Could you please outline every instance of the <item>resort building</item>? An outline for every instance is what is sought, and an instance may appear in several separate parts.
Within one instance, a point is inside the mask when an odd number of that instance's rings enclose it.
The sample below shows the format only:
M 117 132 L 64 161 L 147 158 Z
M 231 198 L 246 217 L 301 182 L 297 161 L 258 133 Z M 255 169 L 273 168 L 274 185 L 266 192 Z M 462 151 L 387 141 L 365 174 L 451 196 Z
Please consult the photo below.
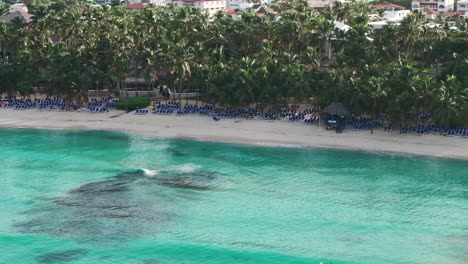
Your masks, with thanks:
M 225 0 L 172 0 L 172 2 L 176 4 L 179 7 L 193 7 L 206 10 L 207 13 L 208 11 L 209 16 L 212 16 L 222 10 L 225 10 L 226 2 Z
M 416 0 L 411 3 L 412 8 L 413 12 L 415 10 L 421 10 L 425 8 L 434 10 L 435 11 L 443 13 L 453 10 L 454 6 L 454 0 Z
M 330 1 L 314 0 L 310 0 L 308 1 L 308 5 L 311 9 L 312 8 L 317 11 L 321 11 L 327 8 L 332 8 L 334 4 Z
M 458 1 L 457 4 L 457 9 L 455 9 L 459 12 L 463 12 L 466 16 L 468 13 L 468 0 L 464 0 L 462 1 Z
M 165 6 L 166 4 L 166 0 L 133 0 L 135 1 L 131 1 L 131 3 L 136 4 L 150 4 L 156 6 Z
M 439 12 L 433 9 L 427 8 L 423 8 L 418 10 L 425 15 L 427 19 L 432 20 L 436 19 L 436 18 L 439 13 Z
M 18 3 L 10 6 L 7 14 L 1 17 L 0 18 L 0 22 L 10 23 L 14 20 L 19 18 L 23 23 L 29 23 L 31 20 L 32 15 L 28 13 L 28 9 L 26 5 L 23 3 Z
M 374 6 L 377 8 L 375 9 L 383 9 L 384 11 L 384 19 L 390 21 L 400 21 L 404 19 L 405 17 L 411 13 L 411 11 L 406 9 L 405 7 L 393 4 L 378 4 Z
M 255 3 L 254 1 L 250 0 L 226 0 L 226 8 L 234 10 L 239 10 L 253 7 Z M 266 1 L 261 1 L 262 3 Z

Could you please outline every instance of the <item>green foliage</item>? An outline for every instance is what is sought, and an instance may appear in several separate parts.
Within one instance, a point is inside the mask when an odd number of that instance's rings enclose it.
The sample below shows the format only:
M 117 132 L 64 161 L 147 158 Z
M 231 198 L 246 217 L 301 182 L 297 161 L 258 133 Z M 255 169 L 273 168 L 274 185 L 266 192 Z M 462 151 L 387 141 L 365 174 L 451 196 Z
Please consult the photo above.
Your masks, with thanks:
M 16 0 L 3 0 L 3 3 L 8 5 L 12 5 L 17 3 Z
M 0 17 L 6 15 L 8 13 L 9 9 L 9 4 L 7 3 L 1 3 L 0 6 Z
M 79 97 L 90 90 L 105 91 L 110 94 L 118 94 L 120 89 L 129 83 L 144 83 L 146 89 L 159 88 L 174 96 L 183 92 L 197 91 L 204 100 L 234 107 L 250 103 L 273 109 L 279 104 L 290 102 L 307 102 L 311 97 L 317 106 L 324 106 L 333 101 L 341 101 L 357 114 L 387 113 L 395 123 L 411 122 L 415 112 L 422 111 L 428 112 L 442 123 L 449 124 L 467 117 L 466 89 L 468 82 L 467 19 L 457 19 L 458 32 L 451 30 L 446 22 L 434 28 L 427 27 L 427 19 L 420 13 L 411 14 L 399 24 L 392 24 L 375 31 L 369 24 L 369 15 L 377 12 L 372 4 L 366 2 L 336 3 L 335 7 L 321 12 L 308 8 L 305 0 L 277 1 L 265 9 L 265 15 L 259 16 L 251 11 L 243 11 L 238 19 L 221 12 L 210 18 L 198 8 L 150 7 L 138 11 L 126 9 L 120 6 L 92 8 L 88 5 L 74 4 L 74 0 L 59 0 L 50 5 L 29 3 L 28 7 L 33 16 L 30 25 L 0 23 L 0 48 L 12 53 L 7 64 L 0 67 L 0 90 L 13 93 L 27 93 L 34 87 L 51 95 L 61 95 L 71 98 Z M 349 25 L 349 30 L 336 29 L 337 22 Z M 133 106 L 129 103 L 129 110 L 145 107 L 149 104 Z
M 121 110 L 125 110 L 129 112 L 138 109 L 142 109 L 147 107 L 151 105 L 151 98 L 149 97 L 125 97 L 120 100 L 116 105 L 116 109 Z

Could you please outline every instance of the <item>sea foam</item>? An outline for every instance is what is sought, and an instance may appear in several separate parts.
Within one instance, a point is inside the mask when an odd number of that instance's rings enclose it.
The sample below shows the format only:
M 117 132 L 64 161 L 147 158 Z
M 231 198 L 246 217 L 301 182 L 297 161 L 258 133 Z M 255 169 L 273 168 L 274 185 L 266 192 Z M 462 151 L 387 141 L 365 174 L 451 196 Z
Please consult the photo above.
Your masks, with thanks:
M 142 168 L 141 169 L 144 173 L 145 175 L 149 177 L 153 177 L 159 174 L 159 171 L 157 170 L 153 170 Z

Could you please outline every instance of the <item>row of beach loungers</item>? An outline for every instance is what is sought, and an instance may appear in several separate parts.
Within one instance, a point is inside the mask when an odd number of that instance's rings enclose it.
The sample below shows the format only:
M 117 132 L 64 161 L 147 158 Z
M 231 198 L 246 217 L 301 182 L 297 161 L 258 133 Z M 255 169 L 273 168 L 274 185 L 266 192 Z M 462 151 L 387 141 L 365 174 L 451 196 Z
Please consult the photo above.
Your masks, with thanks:
M 201 106 L 187 104 L 181 110 L 179 101 L 169 101 L 165 103 L 158 101 L 154 103 L 155 109 L 151 114 L 164 115 L 175 115 L 179 116 L 188 115 L 211 115 L 215 121 L 228 118 L 262 118 L 268 120 L 287 120 L 291 122 L 301 122 L 307 125 L 316 124 L 319 120 L 316 109 L 306 109 L 303 111 L 298 111 L 298 106 L 279 105 L 280 112 L 276 113 L 269 111 L 262 114 L 258 107 L 254 108 L 245 105 L 241 105 L 237 110 L 230 107 L 218 107 L 212 104 L 208 104 Z M 13 96 L 11 97 L 0 98 L 0 107 L 5 108 L 11 108 L 17 110 L 23 110 L 36 108 L 40 110 L 55 110 L 76 111 L 80 109 L 84 109 L 91 113 L 99 113 L 106 112 L 110 109 L 114 108 L 118 100 L 106 98 L 91 98 L 89 104 L 85 106 L 76 104 L 66 104 L 61 97 L 53 97 L 45 99 L 28 100 L 22 99 L 17 99 Z M 351 127 L 356 131 L 363 131 L 382 128 L 384 132 L 391 132 L 395 131 L 391 124 L 383 124 L 381 121 L 386 119 L 387 115 L 379 115 L 376 119 L 365 117 L 345 116 L 345 123 L 347 127 Z M 417 125 L 409 127 L 401 127 L 401 133 L 412 133 L 420 136 L 430 134 L 441 134 L 447 136 L 455 136 L 468 137 L 468 128 L 445 128 L 432 124 L 428 125 Z M 417 114 L 419 122 L 423 123 L 431 122 L 431 115 L 421 112 Z M 144 109 L 139 109 L 134 112 L 136 116 L 150 114 L 150 110 Z M 400 127 L 396 130 L 400 131 Z
M 37 109 L 41 111 L 50 110 L 73 111 L 81 111 L 82 109 L 86 109 L 86 111 L 93 113 L 99 113 L 106 112 L 110 109 L 114 108 L 118 100 L 106 98 L 99 99 L 95 98 L 91 98 L 91 100 L 86 106 L 84 105 L 66 103 L 61 97 L 54 97 L 43 99 L 37 99 L 33 100 L 27 99 L 17 99 L 13 96 L 7 97 L 6 95 L 5 99 L 0 97 L 0 108 L 10 108 L 16 110 Z
M 431 124 L 433 125 L 418 125 L 407 128 L 406 126 L 402 126 L 401 128 L 401 132 L 404 133 L 412 133 L 420 136 L 430 134 L 441 134 L 447 136 L 457 136 L 468 137 L 468 128 L 447 128 L 441 127 L 437 125 Z M 385 132 L 389 132 L 393 131 L 392 127 L 390 124 L 383 128 Z
M 275 114 L 272 112 L 267 112 L 262 115 L 261 111 L 257 108 L 251 108 L 241 105 L 238 109 L 218 107 L 208 104 L 203 106 L 189 105 L 191 104 L 185 105 L 181 110 L 179 102 L 174 102 L 170 101 L 165 104 L 159 101 L 155 103 L 155 108 L 156 110 L 151 113 L 162 115 L 175 114 L 179 116 L 186 115 L 214 115 L 221 118 L 258 118 L 262 117 L 271 120 L 277 120 L 287 118 L 291 121 L 305 120 L 307 115 L 317 111 L 312 111 L 311 109 L 301 112 L 297 112 L 283 111 L 279 114 Z M 142 114 L 139 111 L 134 114 Z
M 223 108 L 208 104 L 203 106 L 189 105 L 185 105 L 180 111 L 180 103 L 176 101 L 169 101 L 165 103 L 158 101 L 154 104 L 156 109 L 151 113 L 159 115 L 170 115 L 174 114 L 178 116 L 189 115 L 211 115 L 216 122 L 223 118 L 262 118 L 268 120 L 288 120 L 292 122 L 300 121 L 307 125 L 316 124 L 319 120 L 316 109 L 306 109 L 303 111 L 297 111 L 298 107 L 293 107 L 285 105 L 280 105 L 281 113 L 266 112 L 262 115 L 258 108 L 250 108 L 247 106 L 241 106 L 235 110 L 229 107 Z M 385 124 L 381 122 L 389 117 L 388 115 L 382 114 L 375 119 L 368 117 L 364 117 L 346 116 L 345 126 L 352 128 L 357 131 L 364 131 L 372 129 L 378 129 L 382 128 L 385 132 L 392 132 L 394 130 L 391 124 Z M 419 125 L 408 128 L 402 127 L 402 133 L 413 133 L 417 135 L 423 135 L 431 133 L 436 134 L 442 134 L 448 136 L 460 136 L 464 137 L 468 136 L 468 128 L 459 128 L 455 129 L 441 128 L 435 125 Z M 431 116 L 422 112 L 417 114 L 419 122 L 427 122 L 431 120 Z M 136 110 L 135 115 L 141 115 L 150 114 L 149 110 Z

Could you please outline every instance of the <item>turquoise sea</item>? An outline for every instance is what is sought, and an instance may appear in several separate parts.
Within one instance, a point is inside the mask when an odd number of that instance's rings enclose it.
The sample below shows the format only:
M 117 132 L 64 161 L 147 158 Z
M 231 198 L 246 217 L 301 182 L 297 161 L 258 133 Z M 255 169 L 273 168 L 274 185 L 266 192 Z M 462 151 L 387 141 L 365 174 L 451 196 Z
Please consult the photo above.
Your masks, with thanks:
M 261 147 L 145 137 L 114 132 L 0 129 L 0 264 L 53 263 L 105 264 L 110 263 L 153 264 L 158 263 L 181 264 L 281 263 L 426 264 L 436 263 L 453 264 L 468 264 L 468 161 L 332 150 Z

